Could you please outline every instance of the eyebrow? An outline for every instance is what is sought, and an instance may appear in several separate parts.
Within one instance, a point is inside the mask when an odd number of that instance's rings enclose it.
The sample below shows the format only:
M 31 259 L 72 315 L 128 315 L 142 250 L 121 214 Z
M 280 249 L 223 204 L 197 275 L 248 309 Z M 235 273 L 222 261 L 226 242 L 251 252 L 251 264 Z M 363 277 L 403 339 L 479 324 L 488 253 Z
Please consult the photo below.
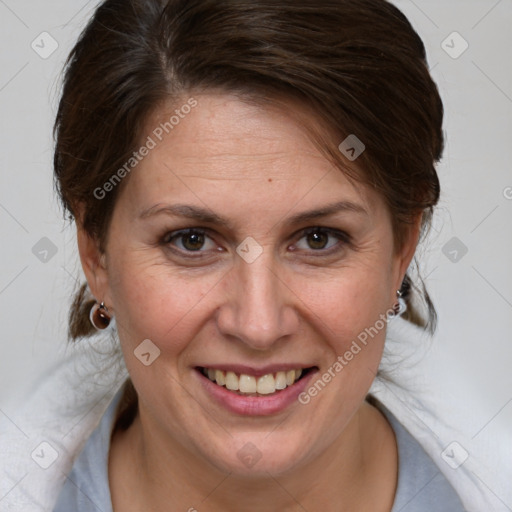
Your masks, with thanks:
M 142 211 L 139 216 L 139 219 L 145 219 L 163 214 L 171 216 L 182 217 L 207 223 L 219 225 L 229 229 L 233 229 L 231 222 L 208 209 L 195 206 L 182 204 L 164 205 L 159 203 Z M 368 216 L 367 210 L 360 204 L 348 201 L 339 201 L 341 202 L 331 203 L 319 208 L 299 213 L 287 219 L 285 223 L 288 225 L 298 224 L 333 215 L 340 212 L 351 212 L 362 215 Z

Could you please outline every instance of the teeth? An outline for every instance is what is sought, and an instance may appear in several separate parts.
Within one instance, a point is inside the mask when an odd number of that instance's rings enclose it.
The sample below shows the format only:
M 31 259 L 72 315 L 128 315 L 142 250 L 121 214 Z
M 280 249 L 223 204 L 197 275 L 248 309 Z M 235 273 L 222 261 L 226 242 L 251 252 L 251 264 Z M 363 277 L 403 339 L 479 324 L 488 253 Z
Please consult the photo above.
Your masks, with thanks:
M 216 370 L 215 373 L 215 380 L 218 385 L 223 386 L 225 385 L 225 375 L 223 371 L 220 371 Z
M 272 374 L 268 374 L 259 378 L 257 384 L 257 392 L 261 394 L 270 394 L 276 391 L 275 383 L 275 379 Z
M 275 380 L 275 388 L 279 390 L 285 389 L 287 385 L 286 374 L 284 371 L 279 371 L 281 372 L 277 372 Z
M 257 389 L 256 377 L 242 374 L 239 379 L 239 391 L 245 393 L 255 393 Z M 259 390 L 259 383 L 258 385 L 258 392 Z
M 225 386 L 229 390 L 238 392 L 238 394 L 253 394 L 257 393 L 263 395 L 273 394 L 277 390 L 282 390 L 291 385 L 301 377 L 302 373 L 302 369 L 291 370 L 287 371 L 279 371 L 274 374 L 267 374 L 258 378 L 254 376 L 245 374 L 238 375 L 231 371 L 225 372 L 221 370 L 207 369 L 203 369 L 203 374 L 211 380 L 221 386 Z
M 226 373 L 225 384 L 227 389 L 235 391 L 239 389 L 239 380 L 235 373 L 229 371 L 229 372 Z

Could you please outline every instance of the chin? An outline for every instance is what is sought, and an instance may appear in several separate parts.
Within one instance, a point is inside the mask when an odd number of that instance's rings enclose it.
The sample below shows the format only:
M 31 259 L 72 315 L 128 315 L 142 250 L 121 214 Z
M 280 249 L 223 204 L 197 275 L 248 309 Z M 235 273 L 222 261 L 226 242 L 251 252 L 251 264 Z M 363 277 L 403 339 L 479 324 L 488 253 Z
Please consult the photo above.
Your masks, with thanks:
M 230 473 L 234 476 L 258 478 L 268 478 L 269 474 L 273 476 L 282 475 L 294 469 L 301 463 L 303 443 L 293 443 L 288 441 L 284 443 L 276 438 L 273 442 L 264 439 L 268 434 L 262 435 L 244 435 L 239 438 L 235 437 L 232 440 L 232 448 L 227 451 L 225 443 L 221 448 L 222 452 L 205 455 L 213 465 L 223 472 Z

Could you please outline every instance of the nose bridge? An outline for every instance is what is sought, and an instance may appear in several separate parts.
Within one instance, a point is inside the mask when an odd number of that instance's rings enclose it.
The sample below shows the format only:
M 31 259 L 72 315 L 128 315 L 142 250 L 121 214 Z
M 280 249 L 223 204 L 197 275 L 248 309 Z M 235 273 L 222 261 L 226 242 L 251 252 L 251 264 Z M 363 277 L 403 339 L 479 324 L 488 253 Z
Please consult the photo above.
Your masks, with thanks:
M 233 271 L 234 287 L 236 291 L 232 296 L 232 302 L 229 306 L 230 313 L 219 326 L 225 335 L 234 336 L 253 348 L 262 350 L 267 349 L 274 343 L 292 332 L 295 324 L 293 311 L 289 299 L 289 293 L 288 289 L 277 276 L 278 270 L 269 254 L 262 254 L 257 260 L 251 263 L 239 260 Z

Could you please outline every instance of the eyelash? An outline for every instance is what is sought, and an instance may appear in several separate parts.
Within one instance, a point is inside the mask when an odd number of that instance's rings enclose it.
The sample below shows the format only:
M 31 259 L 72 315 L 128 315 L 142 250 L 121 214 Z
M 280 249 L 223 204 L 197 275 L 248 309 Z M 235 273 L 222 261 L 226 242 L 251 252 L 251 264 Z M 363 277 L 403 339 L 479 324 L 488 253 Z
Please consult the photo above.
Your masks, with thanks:
M 344 246 L 351 245 L 351 237 L 347 233 L 331 228 L 327 228 L 319 226 L 305 229 L 300 232 L 301 236 L 296 240 L 298 241 L 307 236 L 314 233 L 326 234 L 337 238 L 341 244 L 341 248 L 339 243 L 328 249 L 311 249 L 313 257 L 322 257 L 330 256 L 342 250 Z M 169 248 L 172 241 L 193 234 L 198 234 L 212 239 L 209 235 L 209 230 L 201 228 L 191 228 L 172 232 L 167 232 L 162 238 L 160 244 Z M 169 249 L 186 258 L 197 259 L 208 257 L 203 254 L 208 251 L 199 250 L 195 251 L 176 249 Z

